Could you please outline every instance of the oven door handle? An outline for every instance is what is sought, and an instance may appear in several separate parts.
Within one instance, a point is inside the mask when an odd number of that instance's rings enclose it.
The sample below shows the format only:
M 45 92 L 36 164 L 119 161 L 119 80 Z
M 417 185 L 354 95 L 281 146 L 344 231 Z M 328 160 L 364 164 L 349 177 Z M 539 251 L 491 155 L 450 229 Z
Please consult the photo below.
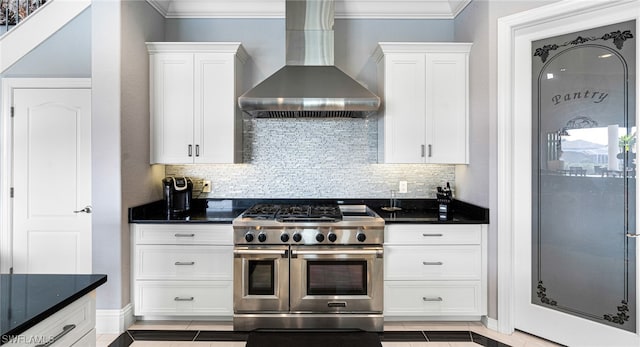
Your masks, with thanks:
M 263 250 L 243 249 L 236 249 L 232 252 L 237 255 L 276 255 L 287 256 L 288 252 L 288 250 L 269 250 L 261 249 Z
M 374 249 L 352 250 L 321 250 L 315 249 L 317 250 L 291 250 L 292 256 L 303 255 L 375 255 L 379 257 L 383 255 L 383 249 Z

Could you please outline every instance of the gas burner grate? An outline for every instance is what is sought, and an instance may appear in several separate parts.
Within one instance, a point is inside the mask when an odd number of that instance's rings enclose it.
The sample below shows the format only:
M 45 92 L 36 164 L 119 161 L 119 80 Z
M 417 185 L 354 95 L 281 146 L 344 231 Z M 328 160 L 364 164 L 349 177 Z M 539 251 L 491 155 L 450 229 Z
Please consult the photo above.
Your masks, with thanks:
M 336 222 L 342 220 L 342 212 L 337 204 L 324 204 L 318 205 L 296 204 L 256 204 L 244 212 L 241 217 L 262 220 L 275 220 L 283 222 Z

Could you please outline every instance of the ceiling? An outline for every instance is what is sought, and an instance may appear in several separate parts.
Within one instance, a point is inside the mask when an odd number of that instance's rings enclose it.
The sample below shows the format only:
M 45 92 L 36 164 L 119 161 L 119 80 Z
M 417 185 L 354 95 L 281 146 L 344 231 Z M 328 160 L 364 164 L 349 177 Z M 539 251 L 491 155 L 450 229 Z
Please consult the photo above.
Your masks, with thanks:
M 422 19 L 452 19 L 465 8 L 465 6 L 473 0 L 335 0 L 336 4 L 335 13 L 335 18 Z M 284 18 L 285 0 L 146 0 L 166 18 Z

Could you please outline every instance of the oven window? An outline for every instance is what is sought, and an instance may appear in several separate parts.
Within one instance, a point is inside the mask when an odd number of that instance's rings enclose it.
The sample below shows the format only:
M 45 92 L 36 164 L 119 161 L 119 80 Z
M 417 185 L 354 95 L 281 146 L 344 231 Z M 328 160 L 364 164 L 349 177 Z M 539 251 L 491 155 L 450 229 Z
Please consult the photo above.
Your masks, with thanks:
M 367 261 L 362 261 L 307 261 L 307 295 L 367 295 Z
M 272 260 L 249 260 L 248 263 L 248 295 L 275 295 L 274 274 L 274 270 L 275 262 Z

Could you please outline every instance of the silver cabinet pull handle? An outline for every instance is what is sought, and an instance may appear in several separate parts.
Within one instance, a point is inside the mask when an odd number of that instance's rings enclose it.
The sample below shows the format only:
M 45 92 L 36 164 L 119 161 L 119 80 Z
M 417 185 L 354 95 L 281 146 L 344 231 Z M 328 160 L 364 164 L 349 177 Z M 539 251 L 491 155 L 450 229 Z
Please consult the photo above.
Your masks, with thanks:
M 425 237 L 441 237 L 444 235 L 440 233 L 433 234 L 429 234 L 423 233 L 422 236 Z
M 175 296 L 174 301 L 193 301 L 194 299 L 194 297 L 176 297 Z
M 77 328 L 75 324 L 64 325 L 62 332 L 61 332 L 50 340 L 50 341 L 44 344 L 40 344 L 35 346 L 36 347 L 47 347 L 52 345 L 55 343 L 74 329 Z
M 640 234 L 636 233 L 637 234 L 628 233 L 627 232 L 626 237 L 632 238 L 636 238 L 640 237 Z
M 193 237 L 196 235 L 192 233 L 193 234 L 185 234 L 177 233 L 173 235 L 176 237 Z
M 425 146 L 423 143 L 421 146 L 421 157 L 425 157 Z
M 195 145 L 195 153 L 196 157 L 199 157 L 200 156 L 199 145 Z
M 423 297 L 422 300 L 426 302 L 440 302 L 444 300 L 440 297 L 437 297 L 433 298 Z
M 73 211 L 73 213 L 84 213 L 91 214 L 92 212 L 92 206 L 89 205 L 80 210 Z
M 174 265 L 178 266 L 182 266 L 195 265 L 195 262 L 194 261 L 186 262 L 178 262 L 180 261 L 174 263 L 176 264 Z
M 432 157 L 432 146 L 430 143 L 428 146 L 428 157 Z
M 190 143 L 188 146 L 188 156 L 191 157 L 192 157 L 192 146 Z
M 440 261 L 436 262 L 423 262 L 423 265 L 443 265 L 443 262 L 439 262 Z

